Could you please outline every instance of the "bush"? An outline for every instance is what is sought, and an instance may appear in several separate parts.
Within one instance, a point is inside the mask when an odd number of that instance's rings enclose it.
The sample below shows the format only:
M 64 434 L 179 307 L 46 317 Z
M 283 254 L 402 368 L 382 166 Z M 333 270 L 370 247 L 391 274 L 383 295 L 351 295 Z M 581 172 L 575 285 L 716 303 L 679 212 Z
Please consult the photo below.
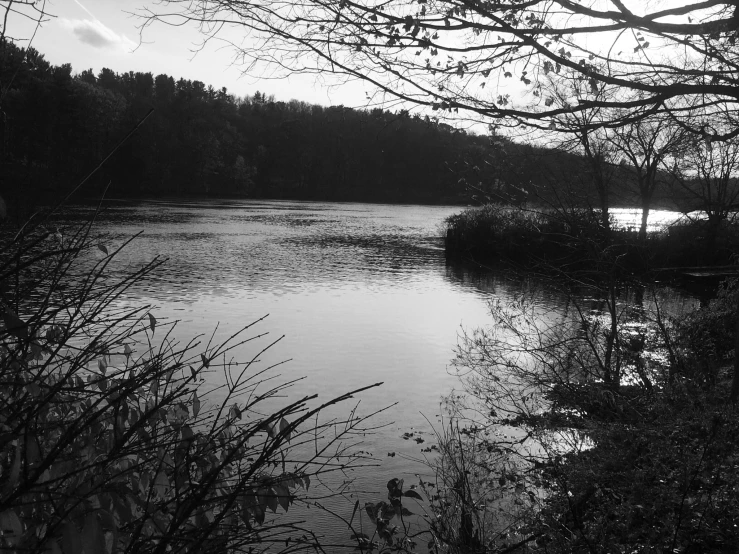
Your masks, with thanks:
M 739 225 L 725 221 L 714 241 L 710 242 L 705 221 L 683 219 L 658 232 L 649 232 L 646 241 L 639 241 L 637 232 L 617 227 L 612 219 L 609 229 L 604 228 L 599 211 L 582 208 L 570 208 L 533 210 L 495 204 L 491 204 L 467 209 L 446 219 L 444 230 L 447 256 L 483 262 L 501 259 L 530 265 L 545 265 L 548 272 L 554 269 L 579 270 L 589 267 L 594 260 L 610 271 L 614 269 L 621 275 L 656 268 L 730 264 L 739 246 Z
M 696 310 L 680 322 L 678 329 L 678 342 L 682 347 L 687 360 L 685 365 L 689 370 L 688 377 L 706 385 L 714 385 L 721 369 L 729 369 L 734 356 L 734 340 L 737 327 L 737 306 L 739 302 L 739 281 L 733 279 L 722 284 L 716 297 L 707 305 Z
M 509 504 L 500 507 L 513 517 L 517 506 L 530 508 L 503 546 L 498 542 L 500 530 L 475 521 L 482 545 L 501 545 L 485 552 L 507 552 L 517 544 L 532 553 L 733 552 L 739 540 L 735 522 L 739 515 L 737 461 L 739 457 L 739 425 L 735 405 L 730 402 L 728 380 L 721 374 L 699 381 L 702 359 L 718 356 L 728 364 L 736 325 L 736 287 L 732 286 L 707 310 L 698 311 L 676 326 L 657 310 L 633 309 L 612 298 L 614 327 L 598 323 L 610 319 L 570 298 L 572 314 L 550 313 L 533 299 L 493 305 L 494 326 L 463 337 L 456 362 L 472 401 L 456 411 L 458 418 L 476 409 L 477 432 L 457 439 L 456 460 L 476 460 L 478 484 L 470 488 L 476 495 L 497 478 L 501 487 L 492 489 L 500 498 L 511 473 L 506 464 L 516 463 L 516 489 L 507 491 Z M 607 354 L 610 330 L 615 333 L 610 358 Z M 479 502 L 470 502 L 467 507 L 480 515 Z
M 598 213 L 591 210 L 582 209 L 562 210 L 529 210 L 496 204 L 489 204 L 465 210 L 446 219 L 446 250 L 448 255 L 480 261 L 487 261 L 500 258 L 510 261 L 531 263 L 552 262 L 562 266 L 582 259 L 583 254 L 597 254 L 603 249 L 605 233 L 601 226 Z
M 125 292 L 160 267 L 158 261 L 115 279 L 111 264 L 117 252 L 92 240 L 90 223 L 68 232 L 51 232 L 32 222 L 6 238 L 0 249 L 0 276 L 3 314 L 0 332 L 0 543 L 4 549 L 20 552 L 111 554 L 118 552 L 232 552 L 312 548 L 321 537 L 284 516 L 297 504 L 309 504 L 319 476 L 362 464 L 344 442 L 362 430 L 363 420 L 353 415 L 323 424 L 317 416 L 327 407 L 351 398 L 351 393 L 311 407 L 312 397 L 303 397 L 275 406 L 289 384 L 265 386 L 267 368 L 257 366 L 260 349 L 252 359 L 237 365 L 228 354 L 235 347 L 263 336 L 253 334 L 253 322 L 221 344 L 175 341 L 173 325 L 162 325 L 149 306 L 131 306 Z M 207 376 L 222 372 L 224 385 L 211 387 Z
M 447 251 L 486 258 L 513 253 L 525 243 L 530 244 L 541 236 L 541 226 L 544 222 L 544 217 L 540 214 L 498 204 L 489 204 L 468 209 L 459 214 L 449 216 L 446 220 Z

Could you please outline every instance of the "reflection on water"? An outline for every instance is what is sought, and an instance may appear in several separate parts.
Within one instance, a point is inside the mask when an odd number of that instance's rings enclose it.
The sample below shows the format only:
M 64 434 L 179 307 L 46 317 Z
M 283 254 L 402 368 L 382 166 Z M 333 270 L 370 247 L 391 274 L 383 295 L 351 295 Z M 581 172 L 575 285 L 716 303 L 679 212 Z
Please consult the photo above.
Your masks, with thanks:
M 261 316 L 270 315 L 257 331 L 270 333 L 264 342 L 286 335 L 279 345 L 262 357 L 265 364 L 290 358 L 291 362 L 278 368 L 284 380 L 307 376 L 295 394 L 319 394 L 322 400 L 376 381 L 386 385 L 361 396 L 361 410 L 366 413 L 397 402 L 397 406 L 380 416 L 377 423 L 389 425 L 367 440 L 367 446 L 383 464 L 380 470 L 365 478 L 361 488 L 383 491 L 388 478 L 402 472 L 417 472 L 400 455 L 420 457 L 423 445 L 401 439 L 407 430 L 431 432 L 426 418 L 434 422 L 441 398 L 458 383 L 447 371 L 461 324 L 470 328 L 487 323 L 486 300 L 492 288 L 446 266 L 439 224 L 459 207 L 405 206 L 299 202 L 129 203 L 113 203 L 102 216 L 98 226 L 110 248 L 140 230 L 144 233 L 120 254 L 115 271 L 136 268 L 157 255 L 168 259 L 163 270 L 128 294 L 135 302 L 152 303 L 158 320 L 179 320 L 177 335 L 183 339 L 210 332 L 218 325 L 220 338 Z M 69 221 L 85 217 L 86 211 L 80 207 L 65 214 Z M 503 279 L 495 287 L 495 294 L 507 294 Z M 255 352 L 246 347 L 236 357 L 248 358 Z
M 670 225 L 686 220 L 684 215 L 678 212 L 667 210 L 651 210 L 649 214 L 648 223 L 648 231 L 659 231 Z M 622 228 L 629 228 L 633 230 L 638 230 L 641 224 L 642 211 L 629 208 L 612 208 L 609 211 L 616 225 Z M 692 214 L 695 218 L 698 214 Z
M 179 320 L 177 335 L 181 340 L 210 332 L 219 324 L 218 337 L 224 337 L 259 317 L 270 314 L 256 332 L 269 332 L 264 344 L 283 334 L 286 339 L 262 357 L 265 364 L 291 359 L 278 369 L 284 381 L 307 376 L 294 390 L 296 395 L 319 394 L 321 402 L 352 389 L 382 381 L 384 386 L 361 395 L 360 411 L 366 414 L 393 403 L 398 405 L 377 417 L 377 425 L 386 425 L 366 440 L 365 450 L 373 451 L 382 467 L 358 478 L 358 487 L 380 498 L 389 478 L 424 471 L 406 458 L 421 458 L 421 449 L 433 441 L 429 421 L 435 422 L 440 400 L 459 384 L 448 369 L 461 327 L 473 328 L 489 324 L 488 299 L 506 299 L 533 286 L 530 278 L 513 277 L 508 273 L 446 265 L 439 226 L 444 218 L 462 209 L 449 206 L 411 206 L 269 201 L 220 201 L 216 202 L 113 202 L 101 217 L 98 227 L 110 249 L 140 230 L 144 233 L 120 254 L 114 272 L 138 267 L 157 256 L 168 258 L 164 270 L 129 292 L 130 302 L 155 304 L 154 312 L 160 321 Z M 68 222 L 85 218 L 90 211 L 76 207 L 65 214 Z M 256 348 L 252 345 L 235 352 L 235 359 L 250 359 Z M 406 431 L 429 438 L 423 445 L 402 438 Z M 565 300 L 552 292 L 547 298 L 552 308 Z
M 115 205 L 105 212 L 101 227 L 112 234 L 131 234 L 143 229 L 144 235 L 120 257 L 122 261 L 135 265 L 159 255 L 169 259 L 168 271 L 159 276 L 157 286 L 149 291 L 154 296 L 169 301 L 189 302 L 201 294 L 241 296 L 246 292 L 269 292 L 273 293 L 302 292 L 312 293 L 318 288 L 338 289 L 352 285 L 363 287 L 370 283 L 377 285 L 392 283 L 394 287 L 417 288 L 421 281 L 428 281 L 429 273 L 438 271 L 443 258 L 442 244 L 436 226 L 456 208 L 425 207 L 369 206 L 356 204 L 256 203 L 247 204 L 204 205 L 161 204 Z

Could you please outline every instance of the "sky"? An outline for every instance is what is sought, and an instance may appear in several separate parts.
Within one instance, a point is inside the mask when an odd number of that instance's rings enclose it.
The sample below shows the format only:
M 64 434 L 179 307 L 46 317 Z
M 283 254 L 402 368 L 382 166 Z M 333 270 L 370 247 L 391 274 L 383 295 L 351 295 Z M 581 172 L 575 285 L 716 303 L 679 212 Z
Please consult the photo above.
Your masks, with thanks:
M 366 106 L 367 84 L 353 83 L 338 85 L 325 76 L 318 82 L 314 76 L 303 75 L 269 80 L 263 75 L 243 75 L 239 68 L 232 65 L 233 51 L 215 44 L 193 55 L 200 38 L 195 27 L 168 27 L 160 23 L 147 29 L 141 39 L 139 30 L 142 20 L 133 15 L 148 3 L 144 0 L 46 0 L 46 10 L 53 16 L 41 26 L 31 44 L 54 65 L 71 63 L 75 74 L 90 68 L 97 74 L 104 66 L 119 73 L 130 71 L 150 72 L 155 75 L 163 73 L 179 78 L 201 81 L 216 88 L 226 87 L 235 96 L 253 95 L 257 90 L 275 96 L 276 100 L 287 101 L 293 99 L 324 105 Z M 18 44 L 25 47 L 36 26 L 29 20 L 16 15 L 8 21 L 7 34 L 21 40 Z

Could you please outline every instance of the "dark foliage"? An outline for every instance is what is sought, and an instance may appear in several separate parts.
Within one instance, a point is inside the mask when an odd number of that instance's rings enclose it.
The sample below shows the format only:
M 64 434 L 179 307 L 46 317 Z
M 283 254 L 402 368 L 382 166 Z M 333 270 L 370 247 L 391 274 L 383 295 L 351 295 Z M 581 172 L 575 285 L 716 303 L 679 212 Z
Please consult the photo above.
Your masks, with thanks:
M 600 310 L 570 295 L 565 314 L 550 311 L 532 296 L 490 306 L 496 325 L 463 338 L 456 364 L 465 375 L 466 388 L 478 410 L 477 419 L 454 439 L 460 446 L 446 455 L 453 460 L 475 460 L 476 470 L 465 475 L 472 493 L 466 506 L 469 511 L 484 502 L 487 512 L 476 510 L 475 528 L 481 533 L 479 552 L 525 551 L 554 553 L 687 552 L 733 553 L 739 540 L 735 523 L 739 510 L 736 495 L 739 449 L 736 404 L 731 397 L 736 331 L 736 283 L 724 287 L 715 301 L 677 321 L 664 314 L 656 300 L 649 309 L 641 296 L 635 309 L 625 298 L 614 297 Z M 492 526 L 496 501 L 506 514 L 524 511 L 506 527 Z M 515 487 L 507 486 L 515 473 Z
M 513 262 L 550 271 L 553 266 L 568 272 L 592 268 L 592 260 L 598 259 L 620 275 L 637 273 L 646 274 L 651 270 L 662 268 L 690 267 L 733 264 L 739 241 L 737 225 L 726 222 L 710 236 L 706 231 L 708 223 L 701 219 L 679 221 L 661 230 L 649 233 L 643 240 L 635 229 L 621 228 L 612 224 L 607 228 L 603 226 L 599 210 L 583 208 L 539 209 L 535 208 L 523 209 L 502 204 L 487 204 L 465 210 L 448 218 L 445 222 L 446 253 L 450 258 L 473 261 L 478 263 Z
M 0 550 L 5 552 L 111 554 L 118 552 L 194 552 L 315 551 L 320 530 L 303 526 L 304 517 L 292 514 L 334 494 L 322 485 L 323 476 L 361 465 L 365 457 L 351 446 L 369 430 L 357 427 L 365 420 L 349 408 L 347 418 L 333 417 L 321 423 L 319 415 L 326 408 L 353 397 L 350 393 L 311 408 L 315 396 L 280 401 L 293 382 L 279 384 L 267 376 L 272 366 L 261 365 L 259 357 L 278 341 L 266 341 L 241 363 L 232 360 L 230 352 L 242 344 L 263 342 L 266 333 L 253 334 L 253 322 L 220 343 L 215 340 L 178 342 L 170 322 L 158 321 L 150 306 L 133 303 L 127 290 L 161 269 L 159 260 L 129 271 L 116 264 L 116 254 L 128 244 L 101 243 L 91 236 L 91 223 L 49 232 L 39 215 L 19 229 L 6 224 L 0 227 Z
M 258 92 L 243 99 L 200 82 L 141 72 L 116 73 L 104 68 L 97 76 L 89 69 L 75 75 L 70 65 L 52 66 L 39 52 L 0 42 L 0 80 L 5 84 L 0 122 L 0 175 L 8 203 L 25 207 L 40 194 L 53 198 L 95 164 L 148 110 L 155 110 L 135 138 L 120 149 L 85 190 L 92 197 L 110 183 L 112 197 L 181 196 L 217 196 L 428 203 L 503 202 L 519 205 L 527 201 L 554 203 L 565 190 L 575 204 L 590 205 L 594 202 L 587 191 L 588 168 L 577 155 L 513 142 L 503 137 L 469 134 L 433 119 L 400 111 L 396 113 L 380 109 L 365 111 L 342 107 L 321 107 L 294 100 L 282 102 Z M 636 205 L 637 198 L 625 188 L 615 196 L 619 204 Z
M 101 159 L 102 155 L 151 108 L 155 111 L 134 140 L 123 147 L 97 176 L 87 194 L 94 195 L 110 182 L 113 196 L 196 195 L 407 202 L 459 202 L 468 198 L 464 187 L 457 186 L 460 178 L 473 184 L 501 179 L 522 186 L 530 177 L 513 167 L 492 163 L 490 138 L 468 134 L 431 119 L 414 116 L 405 111 L 393 113 L 379 109 L 360 111 L 339 106 L 326 108 L 297 101 L 281 102 L 258 92 L 241 99 L 203 83 L 148 73 L 117 73 L 105 68 L 97 75 L 88 70 L 74 76 L 71 65 L 52 66 L 33 48 L 28 52 L 6 41 L 0 44 L 0 80 L 9 84 L 2 100 L 3 117 L 0 121 L 0 159 L 3 169 L 4 190 L 15 191 L 6 199 L 14 203 L 18 197 L 58 193 Z
M 722 369 L 726 369 L 734 356 L 734 340 L 737 329 L 737 303 L 739 299 L 738 283 L 735 279 L 725 283 L 720 287 L 716 298 L 707 305 L 692 313 L 682 322 L 678 329 L 679 344 L 683 347 L 689 360 L 687 367 L 691 367 L 691 377 L 702 383 L 714 384 Z

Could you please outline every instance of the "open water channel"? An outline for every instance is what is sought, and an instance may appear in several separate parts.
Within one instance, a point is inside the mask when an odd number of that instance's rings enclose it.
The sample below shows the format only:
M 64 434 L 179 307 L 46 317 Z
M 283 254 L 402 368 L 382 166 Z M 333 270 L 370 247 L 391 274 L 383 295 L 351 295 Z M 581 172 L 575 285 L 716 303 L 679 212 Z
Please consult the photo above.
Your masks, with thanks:
M 160 322 L 178 320 L 176 336 L 183 341 L 196 335 L 209 334 L 218 326 L 218 337 L 225 337 L 258 318 L 270 315 L 252 331 L 270 334 L 235 351 L 234 357 L 245 361 L 271 341 L 283 335 L 284 339 L 262 357 L 264 366 L 282 360 L 290 360 L 271 372 L 279 382 L 306 377 L 290 388 L 295 397 L 317 393 L 321 402 L 353 389 L 381 381 L 385 384 L 360 395 L 358 413 L 365 414 L 391 406 L 372 420 L 380 429 L 365 437 L 362 449 L 372 454 L 379 465 L 355 476 L 359 502 L 382 500 L 386 493 L 385 483 L 392 477 L 410 477 L 428 470 L 410 459 L 423 457 L 422 450 L 434 442 L 431 425 L 438 425 L 441 399 L 460 385 L 450 366 L 461 329 L 489 325 L 488 301 L 495 297 L 505 300 L 531 284 L 497 271 L 474 272 L 446 264 L 440 226 L 445 217 L 462 210 L 457 206 L 429 206 L 277 201 L 111 202 L 99 219 L 98 230 L 110 237 L 109 249 L 123 237 L 144 232 L 119 255 L 119 267 L 137 267 L 159 255 L 168 263 L 152 278 L 129 291 L 129 302 L 154 305 L 153 312 Z M 74 219 L 83 216 L 84 207 L 71 212 Z M 692 306 L 692 299 L 672 300 Z M 548 300 L 555 307 L 559 299 L 553 297 Z M 338 410 L 350 411 L 351 403 Z

